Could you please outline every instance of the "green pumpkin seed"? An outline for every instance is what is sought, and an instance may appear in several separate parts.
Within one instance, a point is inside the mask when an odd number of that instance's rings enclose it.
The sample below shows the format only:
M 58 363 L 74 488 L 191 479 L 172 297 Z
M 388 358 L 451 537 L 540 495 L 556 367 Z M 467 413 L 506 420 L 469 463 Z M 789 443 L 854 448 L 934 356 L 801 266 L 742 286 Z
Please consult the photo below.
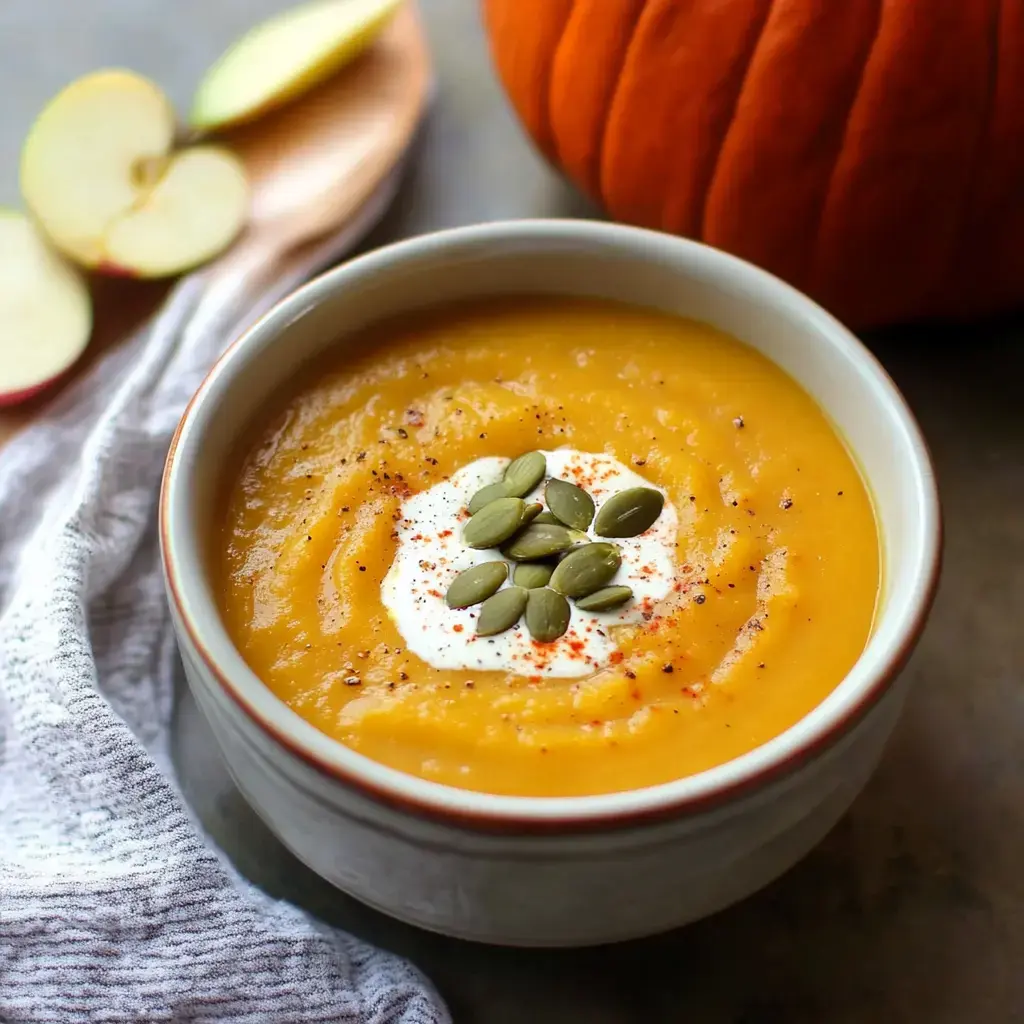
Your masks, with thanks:
M 513 583 L 528 590 L 534 589 L 546 586 L 549 581 L 553 571 L 553 566 L 540 563 L 524 563 L 516 566 L 513 575 Z
M 543 512 L 543 505 L 540 503 L 531 503 L 526 505 L 524 515 L 524 525 L 535 521 L 539 515 Z
M 633 597 L 633 590 L 627 586 L 609 586 L 598 590 L 576 601 L 577 607 L 584 611 L 604 611 L 618 607 Z
M 503 481 L 486 485 L 473 494 L 468 505 L 468 510 L 471 516 L 491 502 L 500 498 L 511 496 Z
M 502 550 L 504 555 L 514 561 L 533 561 L 549 557 L 571 548 L 574 542 L 569 530 L 562 526 L 532 523 L 514 537 Z
M 619 492 L 605 502 L 597 514 L 594 532 L 600 536 L 618 538 L 634 537 L 640 535 L 656 521 L 664 506 L 664 494 L 652 488 L 636 487 Z
M 567 631 L 571 615 L 571 609 L 565 597 L 553 590 L 546 588 L 529 590 L 526 608 L 526 625 L 534 640 L 545 643 L 555 641 Z
M 476 628 L 477 635 L 490 636 L 506 631 L 516 625 L 527 605 L 528 590 L 514 586 L 499 591 L 484 602 L 481 606 Z
M 581 531 L 568 530 L 571 542 L 570 547 L 554 556 L 553 557 L 556 564 L 561 561 L 571 553 L 576 550 L 585 545 L 591 543 L 591 538 L 585 533 Z
M 508 576 L 508 564 L 502 561 L 491 561 L 476 565 L 458 574 L 451 583 L 445 595 L 445 601 L 450 608 L 466 608 L 484 601 L 498 591 Z
M 568 527 L 582 531 L 587 530 L 594 518 L 595 506 L 592 497 L 581 488 L 567 481 L 553 478 L 546 483 L 544 492 L 547 503 L 554 516 Z
M 540 525 L 565 525 L 549 511 L 543 511 L 534 518 L 533 523 Z
M 621 558 L 618 548 L 612 544 L 599 542 L 586 545 L 568 554 L 558 565 L 552 575 L 550 586 L 565 596 L 579 599 L 604 587 L 616 573 L 621 563 Z
M 509 494 L 522 497 L 530 493 L 544 477 L 546 470 L 546 459 L 540 451 L 532 451 L 524 454 L 513 460 L 507 467 L 505 471 L 503 481 Z
M 523 524 L 526 506 L 522 499 L 517 497 L 503 497 L 489 503 L 472 515 L 463 528 L 463 541 L 469 548 L 482 549 L 497 547 L 518 531 Z

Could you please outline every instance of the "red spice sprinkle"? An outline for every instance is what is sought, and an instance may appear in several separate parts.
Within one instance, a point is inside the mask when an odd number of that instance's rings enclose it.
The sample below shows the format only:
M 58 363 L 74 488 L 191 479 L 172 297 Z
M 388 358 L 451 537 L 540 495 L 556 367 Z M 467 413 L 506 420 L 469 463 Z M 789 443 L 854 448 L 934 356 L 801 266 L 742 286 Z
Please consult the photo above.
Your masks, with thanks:
M 453 530 L 448 529 L 441 531 L 438 535 L 439 538 L 442 539 L 452 536 Z
M 613 651 L 609 658 L 610 663 L 615 664 L 621 663 L 625 657 L 621 651 Z
M 457 633 L 461 633 L 464 628 L 462 624 L 454 624 L 453 627 L 453 631 Z

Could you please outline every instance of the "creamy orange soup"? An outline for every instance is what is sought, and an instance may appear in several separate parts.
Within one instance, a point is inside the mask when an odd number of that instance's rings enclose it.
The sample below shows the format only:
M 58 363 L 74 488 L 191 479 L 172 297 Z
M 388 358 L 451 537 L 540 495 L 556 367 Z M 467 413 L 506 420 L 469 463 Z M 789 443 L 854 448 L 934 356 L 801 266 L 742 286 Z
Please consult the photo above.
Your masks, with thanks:
M 869 494 L 843 442 L 816 404 L 787 375 L 752 349 L 704 325 L 598 301 L 522 299 L 446 309 L 383 326 L 350 343 L 297 385 L 283 406 L 255 428 L 231 487 L 223 519 L 218 576 L 221 609 L 230 634 L 254 672 L 292 709 L 329 735 L 374 760 L 437 782 L 492 793 L 553 796 L 621 791 L 676 779 L 728 761 L 781 733 L 822 701 L 852 667 L 869 637 L 880 580 L 879 540 Z M 608 629 L 601 663 L 569 677 L 546 675 L 531 662 L 476 669 L 440 667 L 415 654 L 383 602 L 381 589 L 395 559 L 405 503 L 486 456 L 512 457 L 534 449 L 606 453 L 666 494 L 676 532 L 668 595 L 643 607 L 639 621 Z M 436 599 L 454 574 L 440 564 Z M 464 516 L 449 531 L 457 544 Z M 549 653 L 536 644 L 539 666 Z

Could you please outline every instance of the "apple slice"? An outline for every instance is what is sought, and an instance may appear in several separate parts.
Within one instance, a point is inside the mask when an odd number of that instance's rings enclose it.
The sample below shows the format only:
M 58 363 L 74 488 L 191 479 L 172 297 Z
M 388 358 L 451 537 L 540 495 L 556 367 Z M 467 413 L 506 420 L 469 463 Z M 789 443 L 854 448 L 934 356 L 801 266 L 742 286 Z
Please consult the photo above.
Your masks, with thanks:
M 194 99 L 190 119 L 191 126 L 206 131 L 250 120 L 312 87 L 355 58 L 370 45 L 399 6 L 402 0 L 316 0 L 284 11 L 253 28 L 224 53 L 201 82 Z
M 31 398 L 62 375 L 79 357 L 88 343 L 92 325 L 91 299 L 85 283 L 78 271 L 63 260 L 50 248 L 27 217 L 17 211 L 0 209 L 0 375 L 0 405 L 9 405 Z
M 21 156 L 21 188 L 29 210 L 57 248 L 83 266 L 128 276 L 159 277 L 181 272 L 208 260 L 226 247 L 237 236 L 247 217 L 248 188 L 242 163 L 224 147 L 201 146 L 174 151 L 176 119 L 166 95 L 151 81 L 126 70 L 102 70 L 77 79 L 50 101 L 31 128 Z

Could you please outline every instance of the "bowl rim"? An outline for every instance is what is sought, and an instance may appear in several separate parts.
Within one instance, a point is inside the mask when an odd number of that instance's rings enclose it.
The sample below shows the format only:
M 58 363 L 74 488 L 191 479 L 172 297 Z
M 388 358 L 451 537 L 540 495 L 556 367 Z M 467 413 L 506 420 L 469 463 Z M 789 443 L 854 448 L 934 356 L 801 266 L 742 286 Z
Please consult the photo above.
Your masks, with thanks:
M 930 452 L 908 404 L 880 362 L 853 334 L 807 296 L 760 267 L 702 243 L 641 228 L 596 221 L 551 218 L 498 221 L 436 231 L 380 247 L 330 269 L 289 294 L 232 341 L 207 374 L 186 407 L 171 440 L 163 474 L 159 504 L 159 537 L 168 597 L 181 629 L 212 679 L 257 728 L 317 772 L 375 801 L 410 814 L 478 830 L 524 833 L 610 829 L 703 812 L 753 792 L 794 771 L 840 741 L 884 696 L 912 653 L 923 630 L 937 590 L 942 560 L 942 515 Z M 228 636 L 215 605 L 181 569 L 181 546 L 192 544 L 191 559 L 199 563 L 197 539 L 178 520 L 176 509 L 188 474 L 180 454 L 189 448 L 204 404 L 217 401 L 218 387 L 229 388 L 232 367 L 246 365 L 245 352 L 257 339 L 278 337 L 295 315 L 355 279 L 364 279 L 391 265 L 464 246 L 499 241 L 516 242 L 519 255 L 546 242 L 585 243 L 624 248 L 625 257 L 637 247 L 672 247 L 723 275 L 740 278 L 776 293 L 778 303 L 798 313 L 872 379 L 895 421 L 913 464 L 919 544 L 912 568 L 913 583 L 903 601 L 891 601 L 856 664 L 824 701 L 779 735 L 736 758 L 693 775 L 647 787 L 604 794 L 560 797 L 524 797 L 466 790 L 426 780 L 376 762 L 326 735 L 286 706 L 248 667 Z M 879 635 L 881 623 L 894 616 L 898 624 L 870 672 L 862 667 Z M 834 700 L 837 691 L 857 675 L 864 677 L 840 700 Z

